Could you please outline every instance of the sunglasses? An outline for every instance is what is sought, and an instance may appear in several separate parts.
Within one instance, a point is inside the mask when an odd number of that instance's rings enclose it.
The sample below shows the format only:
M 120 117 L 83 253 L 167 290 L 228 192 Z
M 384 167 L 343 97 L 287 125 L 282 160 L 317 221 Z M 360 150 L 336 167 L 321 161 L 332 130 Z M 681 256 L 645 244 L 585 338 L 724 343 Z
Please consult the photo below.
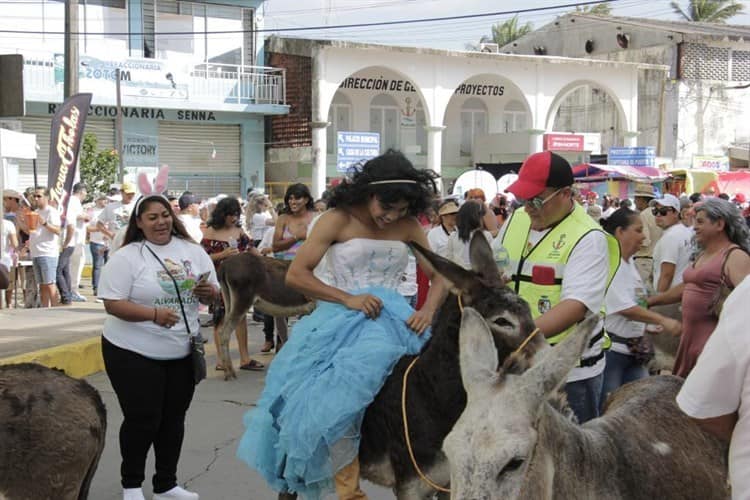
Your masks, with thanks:
M 560 188 L 552 193 L 548 196 L 544 198 L 538 196 L 527 200 L 523 199 L 517 199 L 519 203 L 526 206 L 530 205 L 532 207 L 536 210 L 542 210 L 543 206 L 564 189 L 565 188 Z
M 664 216 L 668 215 L 671 211 L 675 211 L 674 208 L 668 207 L 655 207 L 651 209 L 654 216 Z

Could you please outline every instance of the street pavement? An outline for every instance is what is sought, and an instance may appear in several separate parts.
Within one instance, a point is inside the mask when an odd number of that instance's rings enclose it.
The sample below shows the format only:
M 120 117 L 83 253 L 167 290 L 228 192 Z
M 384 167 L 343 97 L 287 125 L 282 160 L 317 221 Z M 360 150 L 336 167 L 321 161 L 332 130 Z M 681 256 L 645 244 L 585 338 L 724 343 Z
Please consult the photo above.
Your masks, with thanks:
M 199 384 L 187 415 L 185 438 L 178 471 L 178 481 L 184 487 L 200 494 L 202 500 L 272 500 L 277 497 L 261 477 L 236 458 L 236 450 L 243 431 L 242 417 L 252 407 L 263 389 L 265 372 L 238 371 L 238 380 L 224 382 L 222 373 L 214 370 L 216 362 L 213 342 L 208 342 L 207 349 L 208 378 Z M 122 414 L 106 374 L 101 372 L 86 378 L 100 393 L 107 408 L 108 423 L 106 445 L 89 493 L 92 500 L 117 500 L 122 498 L 119 473 L 120 464 L 118 435 Z M 250 322 L 249 327 L 250 351 L 252 356 L 268 365 L 274 356 L 259 353 L 263 338 L 261 324 Z M 395 498 L 390 490 L 363 481 L 363 488 L 371 500 L 391 500 Z M 149 453 L 144 488 L 148 499 L 151 495 L 151 477 L 153 473 L 153 453 Z M 212 328 L 202 328 L 203 338 L 212 339 Z M 235 349 L 235 368 L 238 364 L 239 358 Z M 232 346 L 236 348 L 236 340 L 232 339 Z

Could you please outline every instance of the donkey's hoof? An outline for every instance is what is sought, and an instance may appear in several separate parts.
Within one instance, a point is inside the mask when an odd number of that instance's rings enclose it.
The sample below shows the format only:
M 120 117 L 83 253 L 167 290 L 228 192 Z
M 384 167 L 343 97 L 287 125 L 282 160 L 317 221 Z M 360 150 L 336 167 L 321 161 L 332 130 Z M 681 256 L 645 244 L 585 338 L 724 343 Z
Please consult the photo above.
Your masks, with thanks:
M 225 368 L 224 371 L 224 380 L 227 381 L 235 379 L 237 379 L 237 376 L 235 371 L 232 366 L 232 368 Z

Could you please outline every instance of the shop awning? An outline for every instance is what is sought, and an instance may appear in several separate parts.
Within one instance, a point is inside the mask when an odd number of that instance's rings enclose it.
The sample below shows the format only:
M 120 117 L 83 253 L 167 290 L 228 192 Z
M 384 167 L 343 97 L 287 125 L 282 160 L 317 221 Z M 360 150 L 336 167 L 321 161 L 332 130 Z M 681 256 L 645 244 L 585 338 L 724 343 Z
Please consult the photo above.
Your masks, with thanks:
M 663 180 L 667 176 L 657 168 L 653 167 L 642 167 L 619 165 L 610 165 L 585 163 L 573 167 L 573 175 L 577 182 L 597 182 L 605 180 L 628 180 L 642 182 L 653 182 Z

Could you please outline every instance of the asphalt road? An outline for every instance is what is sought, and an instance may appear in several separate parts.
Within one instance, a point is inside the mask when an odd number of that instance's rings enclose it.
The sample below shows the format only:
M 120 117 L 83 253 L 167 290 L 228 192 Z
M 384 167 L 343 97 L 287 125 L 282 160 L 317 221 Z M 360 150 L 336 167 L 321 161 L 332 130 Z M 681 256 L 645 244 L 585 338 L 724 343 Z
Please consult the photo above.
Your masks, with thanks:
M 208 350 L 207 363 L 209 369 L 208 378 L 199 384 L 186 420 L 186 433 L 178 471 L 178 480 L 181 485 L 200 494 L 202 500 L 274 500 L 276 495 L 259 475 L 250 469 L 234 455 L 243 431 L 242 416 L 253 407 L 263 387 L 265 372 L 238 371 L 238 380 L 225 382 L 221 373 L 214 371 L 215 359 L 212 348 Z M 107 408 L 108 422 L 106 445 L 90 493 L 90 500 L 118 500 L 122 498 L 119 473 L 120 461 L 118 435 L 122 414 L 106 374 L 98 373 L 86 379 L 99 391 Z M 267 364 L 273 356 L 258 354 L 263 336 L 258 323 L 249 323 L 250 351 L 258 359 Z M 391 491 L 363 481 L 363 488 L 371 500 L 390 500 L 395 498 Z M 153 453 L 147 462 L 146 479 L 143 486 L 148 499 L 151 495 L 151 477 L 153 473 Z M 203 328 L 204 338 L 212 338 L 211 329 Z M 238 356 L 235 350 L 235 368 L 238 364 Z

